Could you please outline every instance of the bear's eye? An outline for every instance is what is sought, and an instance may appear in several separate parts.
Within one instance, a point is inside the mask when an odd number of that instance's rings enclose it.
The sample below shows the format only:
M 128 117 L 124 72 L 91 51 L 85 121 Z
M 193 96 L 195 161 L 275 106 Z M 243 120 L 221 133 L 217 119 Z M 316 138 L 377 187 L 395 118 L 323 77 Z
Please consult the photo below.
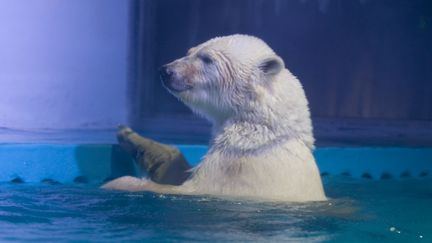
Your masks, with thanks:
M 205 64 L 209 64 L 213 63 L 213 61 L 211 57 L 207 55 L 200 55 L 199 57 Z

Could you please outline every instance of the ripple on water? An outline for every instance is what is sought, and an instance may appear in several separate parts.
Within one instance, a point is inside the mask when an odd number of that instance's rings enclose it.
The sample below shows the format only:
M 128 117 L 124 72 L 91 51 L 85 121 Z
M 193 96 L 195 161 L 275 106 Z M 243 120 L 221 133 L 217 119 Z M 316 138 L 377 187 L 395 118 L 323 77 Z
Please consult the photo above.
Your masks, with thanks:
M 205 197 L 162 195 L 150 193 L 132 193 L 101 190 L 91 185 L 83 185 L 7 184 L 0 185 L 0 221 L 0 241 L 23 241 L 34 239 L 41 241 L 62 241 L 69 239 L 80 241 L 108 241 L 169 240 L 188 241 L 192 240 L 239 241 L 300 241 L 317 242 L 329 240 L 336 242 L 343 242 L 355 240 L 373 242 L 413 241 L 430 239 L 430 231 L 427 227 L 432 224 L 431 196 L 432 188 L 429 180 L 405 180 L 401 181 L 389 180 L 374 181 L 357 180 L 350 178 L 329 176 L 324 180 L 328 196 L 334 198 L 327 202 L 299 204 L 266 203 Z

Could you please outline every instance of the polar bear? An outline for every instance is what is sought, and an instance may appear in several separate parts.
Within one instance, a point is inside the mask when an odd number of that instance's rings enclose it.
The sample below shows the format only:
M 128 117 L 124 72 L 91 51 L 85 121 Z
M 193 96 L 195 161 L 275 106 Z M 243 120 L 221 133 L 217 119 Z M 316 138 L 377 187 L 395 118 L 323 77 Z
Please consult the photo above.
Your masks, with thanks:
M 137 161 L 149 175 L 151 179 L 142 179 L 128 176 L 119 178 L 105 184 L 103 188 L 133 191 L 151 191 L 159 193 L 198 195 L 210 195 L 226 197 L 236 197 L 269 201 L 283 201 L 298 202 L 326 200 L 320 175 L 312 153 L 314 142 L 308 102 L 300 82 L 285 66 L 283 61 L 263 40 L 252 36 L 236 34 L 222 37 L 217 37 L 190 49 L 186 56 L 163 66 L 160 71 L 161 80 L 167 90 L 198 114 L 208 119 L 212 124 L 212 137 L 208 151 L 198 166 L 191 169 L 178 149 L 141 137 L 129 128 L 123 127 L 119 130 L 118 137 L 121 144 L 137 156 Z

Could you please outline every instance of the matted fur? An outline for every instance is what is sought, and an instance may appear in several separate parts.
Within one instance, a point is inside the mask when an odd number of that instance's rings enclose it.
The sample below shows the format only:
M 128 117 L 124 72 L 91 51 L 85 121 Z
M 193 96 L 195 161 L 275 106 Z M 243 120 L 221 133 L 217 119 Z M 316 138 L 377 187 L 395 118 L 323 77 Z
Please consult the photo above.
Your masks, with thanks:
M 203 194 L 222 196 L 242 197 L 274 201 L 313 201 L 326 200 L 319 172 L 312 154 L 314 140 L 308 104 L 303 88 L 297 78 L 286 69 L 282 60 L 266 43 L 255 37 L 244 35 L 233 35 L 212 39 L 189 50 L 188 55 L 167 65 L 173 70 L 177 81 L 193 88 L 179 92 L 169 91 L 196 112 L 213 123 L 213 135 L 208 152 L 198 166 L 194 168 L 191 177 L 180 186 L 159 185 L 148 180 L 129 177 L 123 177 L 108 183 L 104 187 L 131 191 L 145 190 L 163 193 L 186 194 L 198 195 Z

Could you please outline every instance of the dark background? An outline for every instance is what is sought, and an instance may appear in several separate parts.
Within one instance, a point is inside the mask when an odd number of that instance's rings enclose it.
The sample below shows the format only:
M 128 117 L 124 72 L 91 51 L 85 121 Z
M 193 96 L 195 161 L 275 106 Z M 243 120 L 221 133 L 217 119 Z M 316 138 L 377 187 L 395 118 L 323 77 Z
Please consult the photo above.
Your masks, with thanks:
M 430 144 L 432 112 L 432 1 L 422 0 L 301 0 L 284 1 L 278 0 L 167 0 L 149 1 L 133 1 L 131 10 L 130 87 L 131 121 L 134 127 L 170 140 L 186 138 L 199 142 L 207 140 L 209 128 L 207 123 L 191 115 L 190 111 L 162 88 L 155 71 L 160 66 L 184 55 L 189 48 L 216 36 L 240 33 L 258 36 L 268 43 L 285 61 L 286 65 L 302 82 L 309 100 L 318 144 L 348 143 L 353 144 L 385 144 L 417 145 Z

